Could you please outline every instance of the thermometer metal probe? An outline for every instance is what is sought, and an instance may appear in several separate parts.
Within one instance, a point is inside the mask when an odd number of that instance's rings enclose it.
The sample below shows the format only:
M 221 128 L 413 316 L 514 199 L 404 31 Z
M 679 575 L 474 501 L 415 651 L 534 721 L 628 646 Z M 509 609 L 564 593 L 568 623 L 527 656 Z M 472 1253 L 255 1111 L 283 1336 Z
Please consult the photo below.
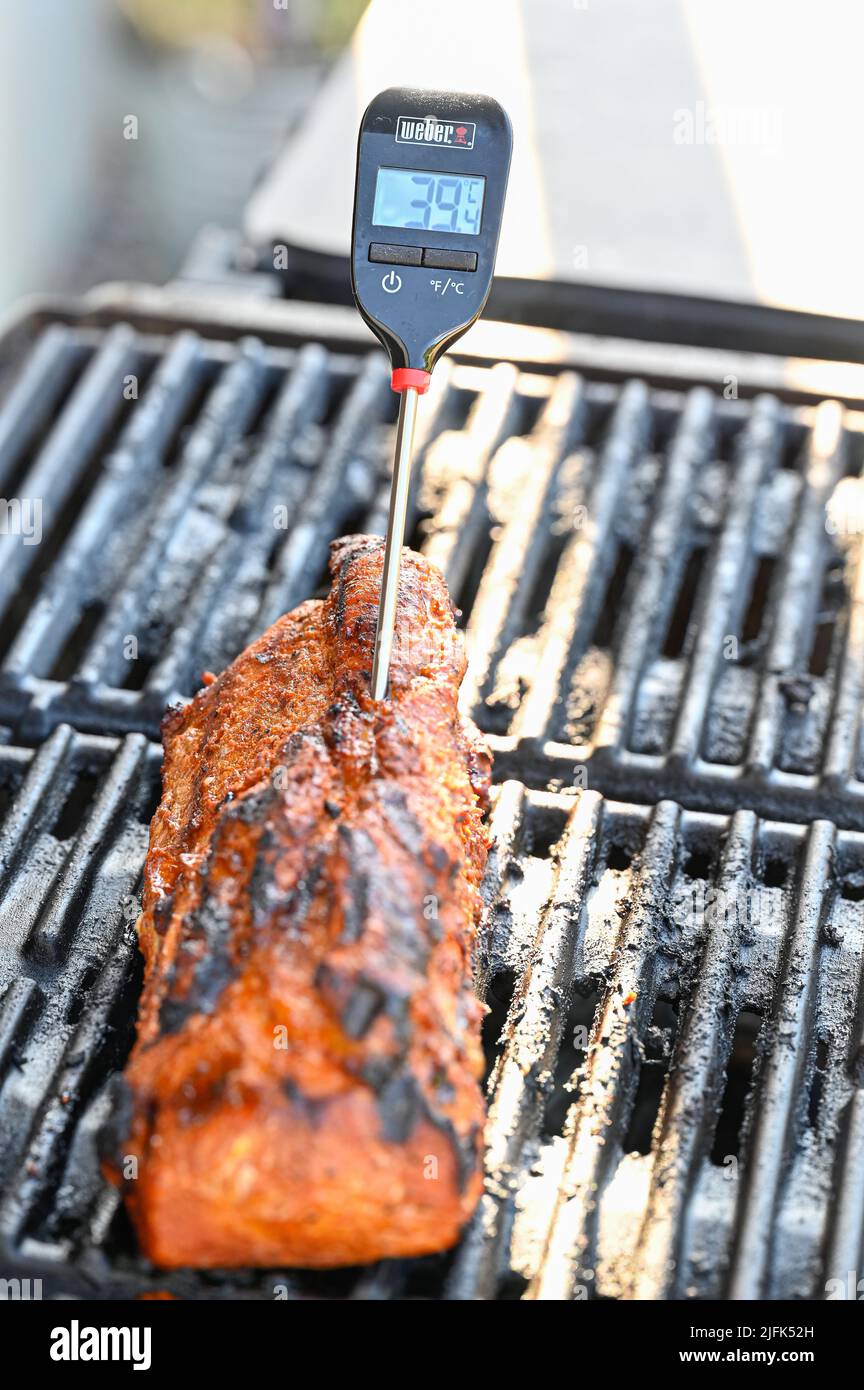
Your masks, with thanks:
M 363 117 L 359 132 L 351 258 L 352 291 L 359 312 L 387 350 L 392 366 L 391 386 L 400 396 L 395 453 L 372 674 L 372 694 L 375 701 L 386 698 L 396 615 L 401 554 L 404 539 L 418 403 L 429 385 L 435 362 L 481 314 L 491 287 L 513 141 L 509 119 L 495 99 L 485 96 L 391 87 L 372 100 Z
M 404 539 L 413 452 L 413 446 L 419 393 L 416 387 L 408 387 L 401 392 L 400 397 L 392 481 L 372 673 L 372 696 L 376 701 L 384 699 L 387 692 L 389 669 L 394 631 L 402 546 Z

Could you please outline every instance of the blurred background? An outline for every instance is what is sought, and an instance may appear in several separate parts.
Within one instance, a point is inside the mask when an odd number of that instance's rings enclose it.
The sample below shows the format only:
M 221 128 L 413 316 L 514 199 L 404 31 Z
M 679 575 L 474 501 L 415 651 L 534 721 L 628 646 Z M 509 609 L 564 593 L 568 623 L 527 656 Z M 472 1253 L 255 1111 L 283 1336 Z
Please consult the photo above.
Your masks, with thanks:
M 15 0 L 0 7 L 0 206 L 0 306 L 32 290 L 79 290 L 112 278 L 163 282 L 177 267 L 195 234 L 207 223 L 237 227 L 250 190 L 308 106 L 366 6 L 363 0 L 122 0 Z
M 348 244 L 357 122 L 368 99 L 386 84 L 425 85 L 491 92 L 510 109 L 517 139 L 498 267 L 499 275 L 753 302 L 838 316 L 864 318 L 864 290 L 859 272 L 858 67 L 864 43 L 864 12 L 844 0 L 760 0 L 557 0 L 438 0 L 434 8 L 382 0 L 23 0 L 8 0 L 0 9 L 0 239 L 0 308 L 32 289 L 74 291 L 114 278 L 162 283 L 176 273 L 197 233 L 207 225 L 241 231 L 250 267 L 271 269 L 274 242 L 344 259 Z

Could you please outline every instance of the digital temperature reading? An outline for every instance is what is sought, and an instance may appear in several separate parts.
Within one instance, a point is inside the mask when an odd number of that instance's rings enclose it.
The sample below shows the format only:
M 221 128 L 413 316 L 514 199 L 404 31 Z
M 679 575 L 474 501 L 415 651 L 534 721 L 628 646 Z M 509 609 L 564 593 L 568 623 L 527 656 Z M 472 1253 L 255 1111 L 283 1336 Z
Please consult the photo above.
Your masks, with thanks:
M 475 235 L 480 231 L 486 179 L 481 176 L 461 175 L 392 167 L 381 167 L 378 171 L 372 217 L 373 225 Z

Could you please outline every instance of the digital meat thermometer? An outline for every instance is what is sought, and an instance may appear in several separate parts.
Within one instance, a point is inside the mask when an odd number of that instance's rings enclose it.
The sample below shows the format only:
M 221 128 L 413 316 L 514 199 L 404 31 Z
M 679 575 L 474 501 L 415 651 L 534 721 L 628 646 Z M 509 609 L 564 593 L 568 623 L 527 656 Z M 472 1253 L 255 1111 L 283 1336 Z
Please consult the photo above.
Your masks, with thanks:
M 427 391 L 436 361 L 475 321 L 486 303 L 491 286 L 511 156 L 512 136 L 508 116 L 495 100 L 486 96 L 391 87 L 374 98 L 363 116 L 359 132 L 352 242 L 352 289 L 359 312 L 387 350 L 392 366 L 391 387 L 400 395 L 395 454 L 372 676 L 373 699 L 384 699 L 387 690 L 418 400 Z

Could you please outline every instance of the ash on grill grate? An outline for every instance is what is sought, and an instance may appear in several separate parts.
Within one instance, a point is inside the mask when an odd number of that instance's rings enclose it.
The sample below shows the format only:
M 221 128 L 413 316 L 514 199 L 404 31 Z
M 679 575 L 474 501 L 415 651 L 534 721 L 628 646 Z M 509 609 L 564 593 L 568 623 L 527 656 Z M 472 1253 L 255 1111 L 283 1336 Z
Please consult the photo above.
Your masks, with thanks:
M 122 1062 L 131 1040 L 140 973 L 133 926 L 137 913 L 136 897 L 158 777 L 160 750 L 137 733 L 120 743 L 75 733 L 61 725 L 37 753 L 10 747 L 0 748 L 0 777 L 6 808 L 0 827 L 0 1244 L 9 1258 L 38 1258 L 42 1240 L 51 1241 L 53 1258 L 62 1259 L 81 1203 L 102 1201 L 89 1104 L 105 1080 L 106 1071 Z M 72 1150 L 87 1155 L 87 1163 L 74 1166 L 74 1181 L 63 1176 Z
M 745 802 L 761 814 L 802 821 L 818 815 L 864 829 L 864 758 L 860 714 L 864 667 L 860 593 L 860 537 L 864 528 L 863 417 L 831 405 L 793 408 L 768 397 L 728 402 L 699 387 L 688 393 L 583 380 L 570 371 L 534 374 L 505 363 L 491 369 L 444 362 L 426 404 L 412 511 L 413 541 L 441 566 L 467 625 L 471 663 L 463 698 L 514 774 L 545 786 L 550 775 L 648 801 L 665 794 L 693 807 L 728 812 Z M 156 732 L 166 702 L 192 694 L 204 669 L 220 669 L 277 615 L 303 599 L 323 576 L 328 540 L 350 528 L 384 530 L 393 399 L 380 358 L 329 353 L 315 343 L 293 350 L 200 338 L 189 332 L 158 339 L 117 324 L 106 330 L 53 325 L 39 338 L 0 414 L 0 485 L 21 499 L 42 498 L 44 538 L 32 547 L 19 536 L 0 537 L 8 558 L 0 584 L 6 646 L 0 671 L 0 718 L 24 742 L 41 738 L 61 721 L 99 733 Z
M 576 797 L 530 792 L 510 781 L 501 789 L 493 819 L 498 852 L 487 880 L 493 932 L 488 991 L 494 1006 L 515 982 L 490 1083 L 486 1192 L 480 1212 L 458 1255 L 448 1288 L 452 1297 L 488 1297 L 518 1289 L 526 1298 L 621 1297 L 821 1297 L 827 1280 L 861 1265 L 862 1209 L 860 982 L 864 929 L 858 866 L 864 862 L 864 838 L 819 821 L 810 828 L 760 821 L 748 810 L 729 818 L 682 810 L 669 801 L 650 808 L 608 802 L 591 792 Z
M 515 447 L 508 440 L 489 465 L 487 497 L 496 533 L 468 623 L 471 662 L 464 703 L 484 729 L 509 737 L 515 772 L 541 779 L 555 761 L 565 782 L 581 770 L 586 783 L 614 795 L 651 800 L 665 794 L 705 809 L 730 810 L 745 802 L 763 813 L 798 820 L 825 814 L 855 828 L 864 827 L 860 708 L 864 682 L 864 632 L 861 628 L 861 535 L 864 528 L 864 479 L 860 474 L 863 418 L 827 402 L 817 409 L 785 407 L 766 395 L 750 403 L 720 401 L 702 387 L 682 397 L 632 381 L 618 393 L 604 434 L 550 428 Z M 561 378 L 549 399 L 566 399 L 566 379 Z
M 477 980 L 491 1007 L 487 1030 L 490 1067 L 486 1194 L 478 1217 L 454 1255 L 316 1275 L 290 1271 L 159 1274 L 138 1257 L 117 1195 L 100 1177 L 96 1143 L 111 1106 L 110 1078 L 126 1057 L 140 978 L 132 926 L 149 816 L 157 796 L 159 749 L 136 733 L 118 741 L 77 734 L 61 725 L 39 751 L 0 747 L 0 781 L 10 794 L 0 829 L 0 1137 L 0 1264 L 4 1274 L 42 1277 L 51 1291 L 123 1296 L 163 1287 L 185 1297 L 387 1297 L 710 1296 L 722 1291 L 792 1297 L 818 1296 L 831 1273 L 857 1267 L 860 1258 L 864 1057 L 859 986 L 864 940 L 864 837 L 819 822 L 811 828 L 761 822 L 748 810 L 728 819 L 661 803 L 656 809 L 606 802 L 596 792 L 568 795 L 535 792 L 511 781 L 496 790 L 492 852 L 484 889 L 489 922 Z
M 328 541 L 352 529 L 383 530 L 386 521 L 389 444 L 396 409 L 382 358 L 329 353 L 313 343 L 294 351 L 270 349 L 253 338 L 234 343 L 204 340 L 189 331 L 161 340 L 118 325 L 106 332 L 55 325 L 42 334 L 0 412 L 0 487 L 21 506 L 21 518 L 38 516 L 42 535 L 2 534 L 0 718 L 27 741 L 41 738 L 62 720 L 96 733 L 157 732 L 166 704 L 194 693 L 204 669 L 221 669 L 255 635 L 325 580 Z M 501 389 L 484 390 L 489 373 L 466 387 L 444 363 L 424 410 L 419 439 L 421 466 L 411 521 L 418 526 L 417 491 L 436 496 L 440 484 L 422 480 L 424 446 L 467 421 L 459 460 L 471 476 L 506 431 L 523 427 L 535 403 L 509 373 Z M 447 473 L 448 486 L 459 479 L 456 464 Z

